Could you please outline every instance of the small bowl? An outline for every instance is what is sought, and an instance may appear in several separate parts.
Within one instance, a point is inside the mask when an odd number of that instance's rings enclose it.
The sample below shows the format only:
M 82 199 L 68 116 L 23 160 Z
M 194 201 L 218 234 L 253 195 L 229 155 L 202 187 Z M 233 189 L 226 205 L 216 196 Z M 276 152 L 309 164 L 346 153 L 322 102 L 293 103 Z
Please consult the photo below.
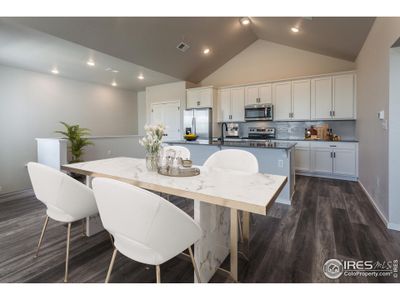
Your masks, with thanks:
M 195 141 L 197 138 L 197 136 L 192 136 L 184 135 L 184 139 L 188 141 Z
M 183 160 L 182 161 L 182 166 L 184 167 L 188 167 L 188 168 L 192 167 L 192 161 L 187 159 Z

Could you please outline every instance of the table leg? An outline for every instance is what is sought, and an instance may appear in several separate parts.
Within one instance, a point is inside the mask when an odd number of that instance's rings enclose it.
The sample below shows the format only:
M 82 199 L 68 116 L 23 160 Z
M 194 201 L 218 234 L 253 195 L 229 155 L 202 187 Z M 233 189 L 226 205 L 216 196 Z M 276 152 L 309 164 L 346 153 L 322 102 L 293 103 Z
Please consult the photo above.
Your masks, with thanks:
M 89 217 L 86 218 L 86 222 L 85 223 L 86 227 L 85 230 L 86 236 L 90 237 L 91 236 L 99 232 L 104 230 L 104 228 L 102 225 L 102 223 L 99 215 L 97 213 L 97 215 Z M 92 183 L 93 177 L 89 176 L 86 176 L 86 185 L 90 188 L 92 188 Z
M 243 234 L 242 249 L 245 255 L 246 255 L 248 259 L 250 255 L 250 244 L 249 246 L 250 240 L 250 213 L 245 211 L 243 211 L 242 214 L 242 228 Z
M 230 209 L 225 207 L 206 203 L 195 200 L 194 203 L 194 219 L 199 224 L 202 229 L 203 234 L 199 241 L 195 242 L 194 253 L 194 258 L 199 271 L 202 282 L 208 282 L 219 268 L 222 263 L 229 254 L 230 249 L 229 226 L 229 217 Z M 194 280 L 197 281 L 196 275 Z
M 230 243 L 231 241 L 230 250 L 230 270 L 232 278 L 236 281 L 238 281 L 238 218 L 237 209 L 235 209 L 231 208 L 230 213 Z

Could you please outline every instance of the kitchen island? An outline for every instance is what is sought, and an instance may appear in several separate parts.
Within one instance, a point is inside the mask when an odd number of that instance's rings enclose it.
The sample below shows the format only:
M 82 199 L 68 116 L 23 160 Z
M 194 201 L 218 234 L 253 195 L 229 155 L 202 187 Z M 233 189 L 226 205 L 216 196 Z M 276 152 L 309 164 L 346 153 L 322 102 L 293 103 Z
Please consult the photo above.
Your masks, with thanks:
M 218 141 L 210 141 L 206 140 L 192 141 L 178 140 L 180 141 L 170 141 L 165 143 L 172 145 L 182 145 L 189 149 L 191 153 L 191 159 L 195 165 L 202 165 L 210 155 L 218 151 L 229 149 L 242 149 L 250 152 L 256 156 L 259 164 L 259 172 L 264 173 L 287 176 L 288 182 L 280 194 L 276 201 L 281 203 L 290 205 L 294 191 L 295 179 L 295 157 L 294 153 L 296 142 L 281 142 L 245 141 L 241 140 L 235 141 L 226 141 L 222 143 Z

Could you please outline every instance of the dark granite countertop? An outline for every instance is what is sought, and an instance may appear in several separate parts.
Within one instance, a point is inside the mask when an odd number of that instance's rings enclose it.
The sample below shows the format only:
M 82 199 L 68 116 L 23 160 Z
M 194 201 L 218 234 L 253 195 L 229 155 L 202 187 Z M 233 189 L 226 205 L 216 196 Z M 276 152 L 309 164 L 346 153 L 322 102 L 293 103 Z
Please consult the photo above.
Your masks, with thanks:
M 275 141 L 269 142 L 257 141 L 247 141 L 243 140 L 233 141 L 225 141 L 223 144 L 219 141 L 215 141 L 201 140 L 193 141 L 179 140 L 177 141 L 169 141 L 165 143 L 170 144 L 176 144 L 199 145 L 205 145 L 223 147 L 239 147 L 256 148 L 271 149 L 275 149 L 288 150 L 294 147 L 297 143 Z

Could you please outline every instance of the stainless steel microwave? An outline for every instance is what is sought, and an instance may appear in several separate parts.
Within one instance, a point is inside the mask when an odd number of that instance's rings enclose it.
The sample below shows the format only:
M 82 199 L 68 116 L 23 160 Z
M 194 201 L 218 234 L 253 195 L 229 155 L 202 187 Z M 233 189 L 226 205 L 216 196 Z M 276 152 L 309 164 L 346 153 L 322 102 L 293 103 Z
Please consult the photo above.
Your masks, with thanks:
M 273 119 L 273 105 L 271 104 L 256 104 L 254 105 L 246 105 L 245 108 L 245 120 L 248 121 L 263 121 L 267 120 L 272 121 Z

